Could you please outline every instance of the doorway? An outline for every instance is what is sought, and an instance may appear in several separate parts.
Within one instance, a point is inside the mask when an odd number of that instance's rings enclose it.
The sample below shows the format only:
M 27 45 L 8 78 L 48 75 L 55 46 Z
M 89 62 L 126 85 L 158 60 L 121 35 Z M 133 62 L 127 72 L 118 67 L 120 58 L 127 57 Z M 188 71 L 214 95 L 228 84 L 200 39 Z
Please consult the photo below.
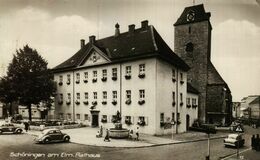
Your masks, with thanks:
M 98 127 L 99 125 L 99 119 L 98 116 L 99 118 L 98 114 L 92 114 L 92 127 Z
M 187 113 L 186 118 L 186 129 L 188 132 L 190 125 L 190 117 Z

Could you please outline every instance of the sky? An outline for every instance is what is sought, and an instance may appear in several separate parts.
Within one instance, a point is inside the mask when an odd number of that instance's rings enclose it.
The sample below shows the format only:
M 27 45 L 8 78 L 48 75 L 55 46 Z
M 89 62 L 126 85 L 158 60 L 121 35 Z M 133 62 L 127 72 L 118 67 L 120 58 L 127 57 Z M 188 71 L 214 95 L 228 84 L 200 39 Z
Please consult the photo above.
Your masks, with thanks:
M 95 35 L 98 40 L 114 34 L 116 22 L 120 24 L 120 31 L 125 33 L 128 29 L 128 25 L 135 24 L 138 29 L 142 20 L 148 20 L 149 24 L 153 25 L 169 46 L 174 50 L 174 29 L 173 25 L 182 12 L 184 8 L 192 5 L 203 4 L 207 12 L 211 12 L 212 36 L 211 60 L 222 77 L 226 82 L 231 90 L 233 97 L 233 101 L 239 101 L 244 97 L 251 95 L 260 95 L 260 27 L 260 0 L 156 0 L 0 0 L 0 76 L 4 75 L 15 51 L 27 44 L 31 47 L 36 49 L 48 63 L 48 67 L 52 68 L 59 64 L 70 57 L 80 49 L 80 39 L 85 39 L 87 43 L 90 35 Z

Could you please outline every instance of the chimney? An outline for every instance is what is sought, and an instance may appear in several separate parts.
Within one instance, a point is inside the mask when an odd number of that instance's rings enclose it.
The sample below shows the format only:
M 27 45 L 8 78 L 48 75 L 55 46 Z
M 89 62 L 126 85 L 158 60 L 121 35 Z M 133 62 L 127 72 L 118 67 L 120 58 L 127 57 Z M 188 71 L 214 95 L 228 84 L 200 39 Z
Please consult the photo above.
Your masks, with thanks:
M 129 30 L 129 33 L 133 33 L 135 29 L 135 25 L 133 24 L 128 26 Z
M 89 41 L 92 45 L 95 41 L 95 36 L 93 35 L 91 36 L 89 36 Z
M 83 39 L 79 40 L 81 41 L 81 48 L 83 48 L 85 44 L 85 40 Z
M 145 20 L 141 22 L 141 28 L 143 28 L 143 29 L 148 27 L 148 20 Z
M 119 27 L 121 26 L 117 23 L 116 22 L 115 29 L 115 37 L 119 36 L 120 32 Z

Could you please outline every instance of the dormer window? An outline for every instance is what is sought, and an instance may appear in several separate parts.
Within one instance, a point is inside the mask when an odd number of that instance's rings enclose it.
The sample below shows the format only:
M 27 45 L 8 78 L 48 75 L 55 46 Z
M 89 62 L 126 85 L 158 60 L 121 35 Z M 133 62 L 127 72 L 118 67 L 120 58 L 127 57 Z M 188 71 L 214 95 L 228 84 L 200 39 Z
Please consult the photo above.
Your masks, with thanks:
M 69 85 L 71 81 L 71 77 L 69 73 L 67 76 L 67 82 L 65 82 Z
M 172 69 L 172 81 L 175 82 L 176 82 L 176 70 L 174 69 Z
M 180 83 L 183 84 L 184 83 L 183 74 L 184 73 L 180 73 Z

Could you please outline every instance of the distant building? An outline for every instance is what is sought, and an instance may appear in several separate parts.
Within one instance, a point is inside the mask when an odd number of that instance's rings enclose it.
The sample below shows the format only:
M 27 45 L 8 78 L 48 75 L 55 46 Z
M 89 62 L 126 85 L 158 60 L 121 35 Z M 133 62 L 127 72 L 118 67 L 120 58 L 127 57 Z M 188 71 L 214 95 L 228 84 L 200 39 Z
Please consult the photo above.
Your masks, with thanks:
M 240 117 L 242 117 L 248 119 L 250 117 L 250 113 L 249 104 L 259 97 L 259 95 L 251 95 L 247 97 L 245 97 L 241 100 L 241 104 L 240 111 L 241 109 L 240 113 Z
M 102 39 L 96 40 L 94 35 L 89 37 L 89 41 L 86 45 L 84 40 L 81 40 L 81 49 L 70 58 L 53 69 L 54 75 L 54 80 L 58 83 L 57 91 L 57 95 L 55 99 L 55 115 L 61 119 L 86 122 L 95 127 L 102 125 L 104 127 L 114 127 L 113 124 L 118 112 L 121 114 L 123 127 L 135 130 L 138 125 L 142 133 L 162 135 L 172 132 L 171 123 L 174 122 L 174 133 L 185 132 L 197 117 L 198 111 L 198 91 L 189 84 L 187 84 L 187 73 L 189 66 L 171 50 L 152 25 L 148 25 L 148 21 L 143 21 L 140 28 L 135 29 L 135 25 L 129 25 L 129 31 L 121 34 L 118 23 L 115 27 L 115 34 L 109 37 Z
M 260 96 L 258 96 L 258 97 L 253 100 L 253 101 L 249 103 L 249 118 L 252 119 L 256 120 L 260 120 Z
M 187 79 L 190 84 L 199 90 L 199 106 L 198 111 L 199 115 L 199 119 L 205 122 L 210 123 L 215 123 L 230 124 L 232 116 L 232 95 L 227 83 L 223 79 L 216 69 L 211 61 L 211 33 L 212 27 L 210 21 L 211 13 L 205 12 L 203 4 L 189 7 L 186 7 L 174 25 L 175 33 L 174 50 L 191 68 L 188 72 Z M 227 61 L 222 63 L 228 63 Z
M 240 111 L 241 103 L 239 102 L 233 102 L 232 105 L 232 115 L 234 119 L 235 117 L 235 119 L 240 117 Z

